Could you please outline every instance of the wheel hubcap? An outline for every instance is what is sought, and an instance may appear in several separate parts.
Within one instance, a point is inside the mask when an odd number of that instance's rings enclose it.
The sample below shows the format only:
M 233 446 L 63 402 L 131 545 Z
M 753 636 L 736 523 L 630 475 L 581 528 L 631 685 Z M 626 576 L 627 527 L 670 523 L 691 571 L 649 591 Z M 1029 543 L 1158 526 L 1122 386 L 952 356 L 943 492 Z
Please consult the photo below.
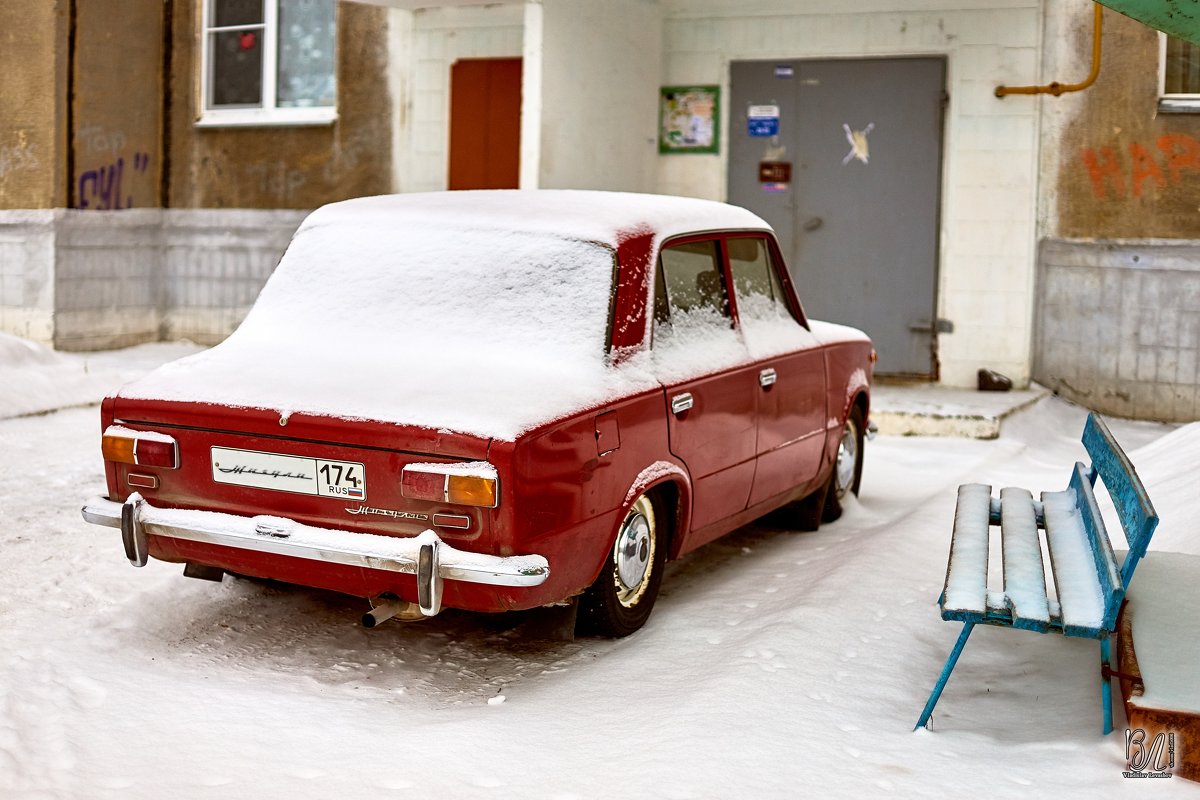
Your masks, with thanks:
M 613 554 L 615 566 L 615 577 L 618 599 L 626 608 L 634 605 L 644 594 L 648 585 L 656 546 L 653 507 L 648 498 L 641 497 L 627 515 L 618 534 Z
M 856 470 L 858 455 L 858 442 L 857 427 L 853 419 L 848 419 L 838 448 L 836 467 L 836 489 L 839 500 L 845 497 L 852 487 Z

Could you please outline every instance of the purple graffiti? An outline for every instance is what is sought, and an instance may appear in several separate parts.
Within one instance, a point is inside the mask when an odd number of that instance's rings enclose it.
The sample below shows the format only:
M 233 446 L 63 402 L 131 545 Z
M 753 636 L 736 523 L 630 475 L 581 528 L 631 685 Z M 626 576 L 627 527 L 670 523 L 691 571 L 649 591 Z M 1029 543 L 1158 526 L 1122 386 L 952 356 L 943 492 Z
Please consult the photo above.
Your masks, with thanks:
M 125 195 L 123 203 L 121 190 L 125 164 L 124 158 L 118 158 L 115 162 L 81 173 L 78 182 L 77 207 L 81 209 L 114 210 L 133 207 L 132 195 Z M 149 167 L 151 157 L 146 152 L 134 153 L 132 167 L 135 172 L 145 173 Z

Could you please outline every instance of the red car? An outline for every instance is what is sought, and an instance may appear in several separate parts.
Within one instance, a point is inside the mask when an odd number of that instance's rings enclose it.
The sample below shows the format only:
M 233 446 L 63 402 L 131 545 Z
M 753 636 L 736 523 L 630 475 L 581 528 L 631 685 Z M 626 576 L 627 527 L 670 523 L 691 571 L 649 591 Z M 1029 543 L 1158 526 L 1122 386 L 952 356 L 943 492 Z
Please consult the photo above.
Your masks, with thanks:
M 323 207 L 306 219 L 240 329 L 213 349 L 168 364 L 103 401 L 101 415 L 108 498 L 93 498 L 82 511 L 87 522 L 120 528 L 128 560 L 141 567 L 149 557 L 186 564 L 185 575 L 218 579 L 227 572 L 320 587 L 370 599 L 365 623 L 433 615 L 445 606 L 491 613 L 578 601 L 579 622 L 589 631 L 621 637 L 644 625 L 659 589 L 665 563 L 773 510 L 788 507 L 797 527 L 811 528 L 840 514 L 843 497 L 858 490 L 875 352 L 861 331 L 806 319 L 769 225 L 744 209 L 704 200 L 586 191 L 500 191 L 402 195 L 352 200 Z

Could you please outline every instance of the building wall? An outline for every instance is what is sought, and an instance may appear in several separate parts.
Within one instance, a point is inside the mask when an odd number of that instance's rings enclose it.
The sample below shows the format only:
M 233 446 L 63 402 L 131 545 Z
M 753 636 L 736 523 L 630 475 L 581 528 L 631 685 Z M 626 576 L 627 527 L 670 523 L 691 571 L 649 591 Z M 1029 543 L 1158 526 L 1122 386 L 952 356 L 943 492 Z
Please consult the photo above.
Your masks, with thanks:
M 1200 241 L 1186 240 L 1103 241 L 1047 239 L 1040 248 L 1040 289 L 1038 295 L 1038 326 L 1035 341 L 1037 380 L 1055 391 L 1091 409 L 1118 416 L 1180 422 L 1200 419 Z
M 163 29 L 166 5 L 160 0 L 86 0 L 75 3 L 75 52 L 71 93 L 70 180 L 68 205 L 73 208 L 103 210 L 156 207 L 161 204 L 162 147 Z
M 171 208 L 249 208 L 310 209 L 326 203 L 357 196 L 386 193 L 392 190 L 391 156 L 393 115 L 388 81 L 388 9 L 339 1 L 337 8 L 337 119 L 332 125 L 202 128 L 194 125 L 199 116 L 199 58 L 200 0 L 175 0 L 173 14 L 171 73 L 169 98 L 170 183 L 168 203 Z
M 522 185 L 528 188 L 578 188 L 647 192 L 656 190 L 655 174 L 658 86 L 651 76 L 661 75 L 663 37 L 660 5 L 653 0 L 609 0 L 601 5 L 589 0 L 545 0 L 528 8 L 538 21 L 527 26 L 525 103 L 533 102 L 541 114 L 525 118 Z
M 1200 203 L 1200 117 L 1193 113 L 1158 113 L 1159 32 L 1116 12 L 1104 10 L 1101 68 L 1095 84 L 1084 91 L 1044 100 L 1045 122 L 1042 141 L 1042 169 L 1053 189 L 1045 194 L 1045 236 L 1063 238 L 1093 237 L 1103 239 L 1157 238 L 1195 239 L 1200 233 L 1197 216 Z M 1080 81 L 1087 75 L 1092 57 L 1092 4 L 1073 0 L 1059 4 L 1048 18 L 1047 78 L 1066 82 Z
M 65 161 L 61 158 L 66 132 L 67 34 L 69 26 L 69 5 L 67 0 L 44 1 L 33 3 L 7 3 L 3 9 L 3 22 L 0 26 L 0 74 L 6 77 L 0 81 L 0 209 L 44 209 L 66 205 Z
M 1043 100 L 1041 224 L 1038 276 L 1039 284 L 1033 355 L 1034 379 L 1076 402 L 1113 415 L 1184 422 L 1200 418 L 1200 227 L 1200 122 L 1196 114 L 1158 113 L 1159 36 L 1157 32 L 1110 10 L 1103 11 L 1101 71 L 1095 84 L 1084 91 Z M 1092 58 L 1092 3 L 1066 0 L 1047 12 L 1046 78 L 1077 83 L 1087 74 Z
M 815 0 L 802 6 L 770 0 L 672 0 L 666 3 L 664 84 L 720 84 L 723 98 L 729 97 L 729 61 L 747 59 L 843 58 L 908 55 L 939 55 L 947 57 L 949 102 L 945 126 L 938 314 L 954 323 L 954 332 L 939 336 L 942 381 L 950 385 L 973 386 L 980 366 L 1000 370 L 1020 385 L 1029 380 L 1037 189 L 1038 100 L 995 98 L 995 85 L 1033 83 L 1039 76 L 1042 17 L 1038 0 L 993 3 L 933 0 L 918 4 L 881 0 L 849 6 L 832 0 Z M 665 155 L 658 158 L 658 190 L 665 193 L 725 199 L 726 147 L 717 155 Z M 727 109 L 722 141 L 729 141 Z
M 522 57 L 524 36 L 523 7 L 520 3 L 426 9 L 415 11 L 393 10 L 388 24 L 393 33 L 390 45 L 393 80 L 393 96 L 397 98 L 397 126 L 394 182 L 395 192 L 442 191 L 447 188 L 449 140 L 449 79 L 451 66 L 459 59 Z

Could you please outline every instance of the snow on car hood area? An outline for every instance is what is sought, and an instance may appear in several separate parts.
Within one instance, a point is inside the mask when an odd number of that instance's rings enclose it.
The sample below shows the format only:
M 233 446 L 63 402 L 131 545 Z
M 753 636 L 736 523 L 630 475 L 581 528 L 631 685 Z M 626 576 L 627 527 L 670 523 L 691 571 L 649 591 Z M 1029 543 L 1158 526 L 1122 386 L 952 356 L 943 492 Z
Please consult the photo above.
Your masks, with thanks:
M 78 505 L 104 485 L 96 407 L 0 422 L 0 509 L 0 796 L 8 800 L 159 800 L 163 798 L 401 798 L 417 794 L 466 800 L 816 798 L 1179 798 L 1196 796 L 1196 785 L 1185 780 L 1125 780 L 1125 724 L 1118 706 L 1114 733 L 1100 735 L 1098 647 L 1094 641 L 976 626 L 926 732 L 911 729 L 962 626 L 941 621 L 936 600 L 942 588 L 958 483 L 970 482 L 1061 491 L 1075 459 L 1088 460 L 1079 440 L 1086 412 L 1052 397 L 1006 420 L 1000 438 L 991 441 L 882 435 L 866 444 L 862 494 L 841 519 L 812 533 L 789 531 L 763 520 L 669 564 L 655 610 L 645 628 L 623 640 L 554 641 L 538 635 L 534 616 L 478 616 L 448 610 L 428 621 L 361 628 L 362 601 L 331 593 L 227 576 L 221 584 L 183 578 L 180 566 L 154 561 L 137 571 L 124 559 L 119 532 L 82 523 Z M 1114 434 L 1129 453 L 1163 520 L 1149 548 L 1200 554 L 1195 522 L 1195 462 L 1200 456 L 1200 424 L 1178 428 L 1109 419 Z M 1175 604 L 1166 626 L 1195 607 Z
M 609 367 L 605 351 L 616 247 L 621 233 L 644 229 L 650 223 L 665 236 L 696 227 L 767 227 L 759 218 L 741 209 L 707 201 L 614 193 L 516 191 L 393 196 L 343 202 L 320 209 L 305 221 L 242 326 L 220 346 L 163 368 L 121 390 L 122 397 L 192 401 L 392 422 L 510 440 L 541 423 L 659 384 L 649 357 L 627 359 L 618 369 Z

